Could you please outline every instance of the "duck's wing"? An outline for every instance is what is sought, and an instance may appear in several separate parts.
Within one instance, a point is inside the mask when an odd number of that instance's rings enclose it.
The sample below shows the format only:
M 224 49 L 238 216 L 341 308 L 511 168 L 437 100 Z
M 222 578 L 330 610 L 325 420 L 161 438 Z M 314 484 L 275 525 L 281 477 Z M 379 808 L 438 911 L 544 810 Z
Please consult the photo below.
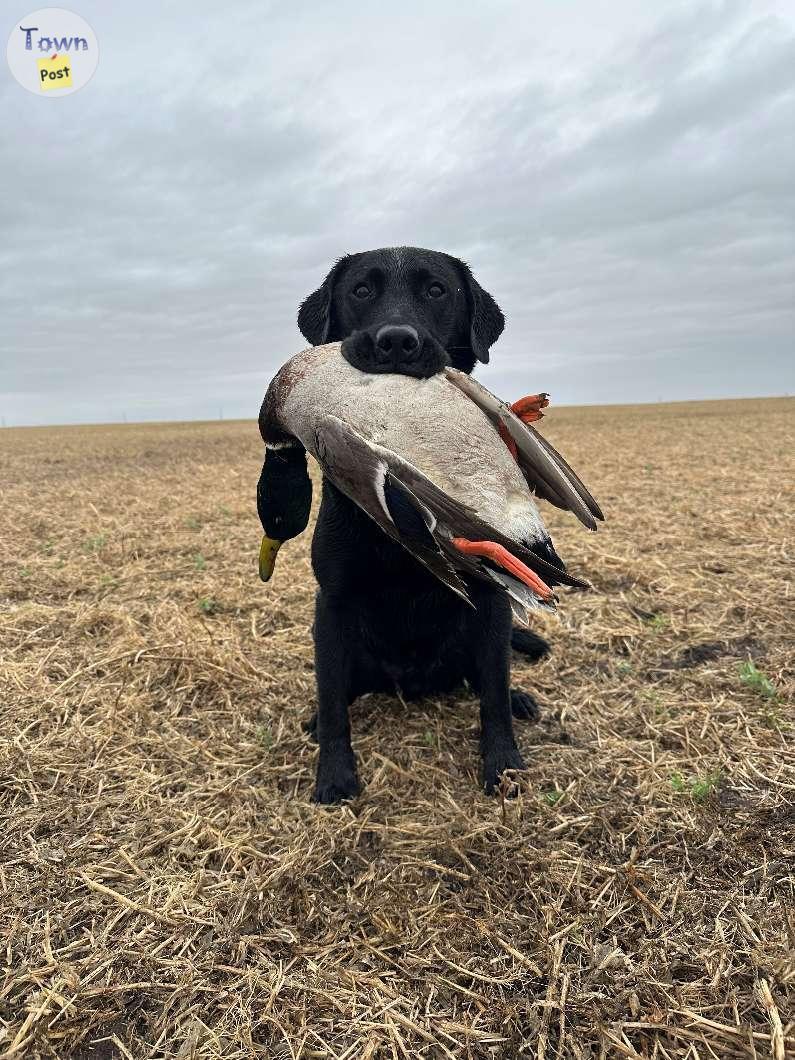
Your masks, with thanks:
M 598 504 L 575 472 L 560 454 L 533 427 L 522 422 L 509 406 L 472 377 L 452 368 L 445 368 L 445 376 L 474 402 L 496 426 L 503 424 L 516 445 L 518 463 L 530 486 L 536 494 L 559 508 L 573 512 L 588 529 L 596 530 L 596 520 L 603 520 L 604 516 Z
M 480 518 L 474 509 L 444 492 L 415 466 L 393 451 L 365 438 L 341 419 L 330 415 L 322 418 L 316 426 L 312 449 L 324 472 L 338 488 L 368 514 L 387 534 L 400 543 L 445 584 L 464 599 L 470 602 L 461 574 L 498 581 L 523 606 L 527 606 L 528 593 L 514 584 L 516 579 L 485 566 L 479 558 L 461 553 L 453 543 L 453 537 L 492 542 L 500 546 L 550 584 L 566 584 L 584 588 L 586 584 L 510 538 Z
M 437 519 L 427 506 L 420 501 L 396 472 L 400 470 L 407 479 L 406 471 L 412 467 L 393 452 L 366 439 L 350 425 L 333 415 L 325 415 L 316 423 L 311 449 L 323 472 L 335 486 L 375 521 L 384 532 L 400 543 L 439 579 L 466 602 L 471 603 L 465 585 L 435 539 Z

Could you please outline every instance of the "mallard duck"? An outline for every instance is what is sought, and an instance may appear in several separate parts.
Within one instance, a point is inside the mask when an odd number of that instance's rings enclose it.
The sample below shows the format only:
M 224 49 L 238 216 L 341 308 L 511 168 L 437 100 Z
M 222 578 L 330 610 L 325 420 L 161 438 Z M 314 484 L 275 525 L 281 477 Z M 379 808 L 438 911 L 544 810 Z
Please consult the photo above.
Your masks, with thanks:
M 258 490 L 258 509 L 265 532 L 260 552 L 260 576 L 269 580 L 280 545 L 306 528 L 312 496 L 302 450 L 313 455 L 330 481 L 455 593 L 468 602 L 467 576 L 500 584 L 509 595 L 515 615 L 525 622 L 530 608 L 554 608 L 553 584 L 582 586 L 586 583 L 562 570 L 535 502 L 536 495 L 574 513 L 590 531 L 604 518 L 596 501 L 561 455 L 506 404 L 470 376 L 450 367 L 429 378 L 363 373 L 343 358 L 339 342 L 309 348 L 291 358 L 272 379 L 260 412 L 260 429 L 269 453 Z M 536 399 L 538 411 L 547 403 L 543 394 Z

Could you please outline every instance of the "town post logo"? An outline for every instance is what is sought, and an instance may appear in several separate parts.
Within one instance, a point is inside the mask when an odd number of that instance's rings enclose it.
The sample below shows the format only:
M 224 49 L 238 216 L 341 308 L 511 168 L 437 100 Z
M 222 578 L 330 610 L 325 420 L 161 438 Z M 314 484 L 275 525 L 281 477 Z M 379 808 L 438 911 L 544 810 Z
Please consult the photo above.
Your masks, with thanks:
M 96 36 L 87 22 L 73 12 L 59 8 L 47 8 L 32 12 L 13 26 L 8 42 L 7 57 L 12 74 L 23 87 L 38 95 L 46 94 L 50 98 L 71 94 L 81 88 L 89 81 L 97 67 L 99 54 Z
M 61 57 L 56 53 L 48 59 L 37 59 L 41 91 L 48 91 L 59 88 L 72 87 L 72 75 L 70 63 L 68 56 Z

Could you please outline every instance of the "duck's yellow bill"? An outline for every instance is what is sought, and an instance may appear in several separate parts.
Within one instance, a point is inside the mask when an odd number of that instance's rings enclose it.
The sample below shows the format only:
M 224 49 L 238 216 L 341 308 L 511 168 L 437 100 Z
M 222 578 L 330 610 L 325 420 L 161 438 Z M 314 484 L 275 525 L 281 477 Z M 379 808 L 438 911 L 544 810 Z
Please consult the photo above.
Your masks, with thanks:
M 267 582 L 271 577 L 274 570 L 277 554 L 282 542 L 279 540 L 263 536 L 260 548 L 259 557 L 259 575 L 262 581 Z

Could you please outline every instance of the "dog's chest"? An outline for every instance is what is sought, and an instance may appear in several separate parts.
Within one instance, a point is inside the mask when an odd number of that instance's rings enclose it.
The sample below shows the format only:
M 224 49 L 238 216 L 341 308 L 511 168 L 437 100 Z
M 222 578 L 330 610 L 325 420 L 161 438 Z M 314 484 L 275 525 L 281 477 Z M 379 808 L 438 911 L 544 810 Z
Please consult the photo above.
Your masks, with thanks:
M 407 696 L 420 694 L 436 684 L 434 674 L 453 665 L 456 671 L 463 668 L 455 662 L 464 649 L 464 617 L 461 611 L 462 605 L 451 593 L 452 600 L 416 600 L 395 598 L 384 608 L 373 606 L 373 601 L 363 601 L 359 611 L 359 625 L 362 645 L 373 663 Z
M 336 587 L 343 590 L 348 599 L 359 610 L 364 635 L 398 654 L 416 652 L 421 656 L 431 641 L 438 645 L 471 609 L 448 589 L 401 545 L 390 538 L 352 502 L 325 480 L 318 529 L 325 548 L 333 548 L 333 562 L 329 565 Z M 344 572 L 344 577 L 337 583 L 337 574 Z

